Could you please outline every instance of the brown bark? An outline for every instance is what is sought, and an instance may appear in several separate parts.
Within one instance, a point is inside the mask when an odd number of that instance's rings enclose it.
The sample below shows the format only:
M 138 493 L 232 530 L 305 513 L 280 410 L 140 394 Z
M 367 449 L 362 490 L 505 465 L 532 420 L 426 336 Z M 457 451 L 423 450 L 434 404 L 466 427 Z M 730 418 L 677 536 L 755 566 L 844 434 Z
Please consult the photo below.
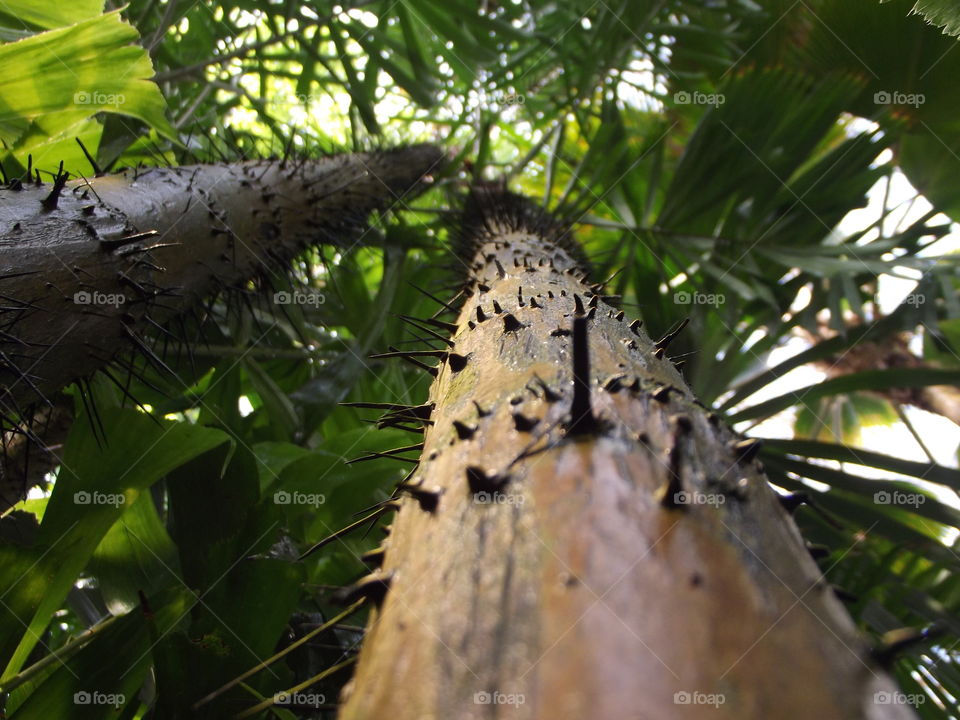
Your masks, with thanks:
M 224 287 L 235 286 L 272 271 L 283 272 L 288 261 L 307 246 L 321 242 L 348 244 L 359 239 L 370 211 L 386 207 L 417 187 L 442 159 L 438 148 L 421 145 L 384 152 L 345 154 L 316 160 L 268 161 L 131 170 L 86 181 L 58 179 L 54 184 L 13 183 L 0 192 L 0 411 L 10 421 L 73 380 L 87 376 L 121 352 L 138 349 L 136 336 L 152 321 L 162 323 Z
M 753 456 L 755 445 L 741 442 L 698 403 L 675 368 L 641 330 L 634 329 L 596 296 L 556 237 L 506 199 L 489 200 L 473 248 L 474 291 L 460 312 L 450 357 L 440 367 L 429 397 L 435 405 L 411 496 L 404 498 L 386 543 L 384 568 L 359 587 L 377 588 L 376 578 L 389 579 L 389 591 L 373 618 L 339 717 L 345 720 L 484 718 L 803 719 L 912 718 L 903 705 L 874 704 L 874 692 L 893 690 L 890 679 L 873 664 L 850 619 L 821 576 L 791 519 L 781 508 Z M 589 372 L 583 372 L 583 345 L 571 331 L 578 316 L 588 329 Z M 576 389 L 586 378 L 587 395 Z

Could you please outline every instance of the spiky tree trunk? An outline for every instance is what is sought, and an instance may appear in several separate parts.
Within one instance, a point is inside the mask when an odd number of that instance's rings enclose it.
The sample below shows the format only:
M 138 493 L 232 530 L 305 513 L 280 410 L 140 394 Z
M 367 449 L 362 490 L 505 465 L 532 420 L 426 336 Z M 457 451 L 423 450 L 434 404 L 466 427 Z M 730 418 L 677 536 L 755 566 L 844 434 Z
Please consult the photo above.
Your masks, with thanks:
M 290 260 L 308 246 L 326 242 L 347 247 L 362 237 L 370 211 L 386 208 L 413 192 L 442 159 L 434 146 L 420 145 L 387 151 L 336 155 L 318 159 L 265 160 L 225 164 L 130 170 L 84 180 L 69 180 L 61 173 L 52 184 L 16 180 L 0 191 L 0 417 L 4 428 L 26 431 L 36 405 L 49 405 L 53 393 L 73 381 L 90 375 L 124 352 L 152 353 L 143 337 L 219 291 L 287 270 Z M 1 510 L 21 496 L 27 482 L 10 468 L 30 451 L 8 433 L 0 476 Z
M 727 718 L 736 720 L 898 718 L 913 716 L 899 704 L 875 704 L 875 693 L 894 689 L 858 638 L 855 627 L 823 578 L 754 458 L 757 444 L 737 438 L 697 401 L 663 351 L 670 338 L 656 344 L 598 296 L 599 289 L 586 281 L 574 247 L 518 198 L 497 193 L 475 195 L 467 212 L 464 255 L 474 278 L 429 396 L 433 408 L 418 469 L 402 488 L 407 491 L 388 536 L 383 567 L 347 593 L 368 595 L 382 603 L 371 621 L 354 680 L 345 691 L 341 719 L 504 718 Z

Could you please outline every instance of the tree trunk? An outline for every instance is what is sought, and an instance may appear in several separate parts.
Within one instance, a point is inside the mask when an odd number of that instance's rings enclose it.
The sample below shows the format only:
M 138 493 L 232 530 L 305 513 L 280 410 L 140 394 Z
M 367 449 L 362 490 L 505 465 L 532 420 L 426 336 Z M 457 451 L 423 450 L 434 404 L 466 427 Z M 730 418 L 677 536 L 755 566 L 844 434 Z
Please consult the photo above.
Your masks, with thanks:
M 429 396 L 433 407 L 419 466 L 410 480 L 386 543 L 384 567 L 348 592 L 384 598 L 371 620 L 354 679 L 344 691 L 343 720 L 483 718 L 808 719 L 909 718 L 912 712 L 875 695 L 895 688 L 873 661 L 753 458 L 757 444 L 739 439 L 696 400 L 668 358 L 643 332 L 601 301 L 574 258 L 577 249 L 517 197 L 489 191 L 473 196 L 468 207 L 461 257 L 475 276 Z
M 290 260 L 307 247 L 323 242 L 348 247 L 362 238 L 370 211 L 387 207 L 424 187 L 421 180 L 441 162 L 441 152 L 433 146 L 420 145 L 383 152 L 346 154 L 313 160 L 267 161 L 131 170 L 90 179 L 69 181 L 61 174 L 52 185 L 12 182 L 0 192 L 0 430 L 3 434 L 0 464 L 0 513 L 19 501 L 59 461 L 55 450 L 69 423 L 69 403 L 53 400 L 55 391 L 104 367 L 123 352 L 149 352 L 144 336 L 224 288 L 241 287 L 252 279 L 286 273 Z
M 73 381 L 89 375 L 124 350 L 138 350 L 138 333 L 152 321 L 160 324 L 217 291 L 275 271 L 283 274 L 290 259 L 310 245 L 325 242 L 348 246 L 362 235 L 370 211 L 387 207 L 412 190 L 442 159 L 438 148 L 420 145 L 384 152 L 345 154 L 314 160 L 267 161 L 130 170 L 86 180 L 67 181 L 63 174 L 51 185 L 14 182 L 0 192 L 0 289 L 0 411 L 9 419 Z

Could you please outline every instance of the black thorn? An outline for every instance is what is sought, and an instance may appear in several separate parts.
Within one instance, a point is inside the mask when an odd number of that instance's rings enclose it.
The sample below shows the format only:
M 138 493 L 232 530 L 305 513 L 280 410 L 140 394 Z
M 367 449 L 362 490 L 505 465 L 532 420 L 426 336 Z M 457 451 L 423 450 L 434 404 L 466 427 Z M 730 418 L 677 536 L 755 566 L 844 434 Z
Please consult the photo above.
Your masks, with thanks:
M 659 349 L 665 349 L 678 335 L 687 325 L 689 322 L 689 318 L 685 318 L 676 329 L 668 333 L 654 345 Z
M 617 314 L 615 319 L 618 321 L 623 321 L 625 314 L 623 311 L 619 311 Z
M 793 514 L 801 504 L 810 504 L 810 498 L 806 493 L 798 492 L 799 493 L 781 494 L 777 494 L 777 498 L 781 505 L 789 514 Z
M 509 482 L 509 476 L 500 475 L 495 473 L 489 473 L 476 466 L 468 466 L 466 472 L 468 486 L 472 494 L 482 493 L 493 493 L 497 492 Z
M 524 326 L 514 315 L 510 313 L 503 314 L 504 332 L 512 332 L 517 330 Z
M 530 302 L 530 306 L 533 308 L 541 308 L 542 306 L 538 304 L 535 298 L 531 297 Z
M 870 652 L 873 658 L 880 666 L 889 668 L 898 655 L 914 645 L 938 638 L 944 634 L 944 629 L 936 625 L 932 625 L 922 630 L 918 630 L 911 628 L 903 628 L 890 631 L 883 634 L 879 645 Z
M 575 318 L 573 322 L 572 354 L 573 358 L 573 381 L 574 389 L 568 433 L 572 435 L 580 435 L 594 432 L 597 428 L 596 418 L 592 414 L 589 382 L 590 376 L 590 366 L 587 322 L 585 318 Z
M 489 416 L 492 412 L 492 410 L 484 410 L 476 400 L 474 400 L 473 403 L 475 406 L 479 417 L 484 417 Z
M 655 389 L 652 393 L 653 400 L 663 403 L 668 403 L 670 392 L 674 389 L 668 385 L 664 385 Z
M 623 381 L 626 376 L 621 374 L 610 377 L 603 386 L 606 391 L 613 393 L 619 392 L 623 387 Z
M 599 298 L 597 295 L 593 295 L 590 300 L 588 304 L 588 307 L 593 308 L 597 308 L 598 306 Z
M 578 294 L 574 293 L 575 311 L 575 315 L 584 315 L 585 309 L 582 300 Z
M 494 258 L 494 262 L 496 266 L 497 270 L 498 276 L 501 279 L 505 278 L 506 274 L 505 270 L 501 264 L 498 259 Z
M 365 552 L 361 556 L 361 561 L 370 566 L 374 567 L 378 567 L 382 565 L 385 556 L 386 548 L 381 546 Z
M 539 423 L 539 419 L 526 417 L 521 413 L 517 412 L 512 414 L 514 422 L 515 428 L 518 432 L 531 432 L 535 426 Z
M 460 440 L 467 440 L 471 439 L 478 429 L 478 426 L 471 426 L 458 420 L 454 420 L 453 425 Z
M 41 203 L 44 210 L 49 212 L 57 208 L 60 195 L 68 178 L 68 174 L 63 172 L 63 161 L 60 161 L 58 172 L 55 176 L 52 190 Z M 38 185 L 39 183 L 39 173 L 38 171 Z
M 405 492 L 415 499 L 416 499 L 421 509 L 433 513 L 437 509 L 442 491 L 441 489 L 428 489 L 424 488 L 419 484 L 414 484 L 407 482 L 399 484 L 398 489 Z
M 760 449 L 762 444 L 761 440 L 754 438 L 751 438 L 733 443 L 732 448 L 736 456 L 738 462 L 748 462 L 754 459 Z
M 476 309 L 476 316 L 478 323 L 484 322 L 487 318 L 479 304 Z
M 344 588 L 337 592 L 334 599 L 341 604 L 348 605 L 360 599 L 368 599 L 379 607 L 385 598 L 392 580 L 392 573 L 374 573 L 361 578 L 356 584 Z
M 503 311 L 501 307 L 495 299 L 492 301 L 494 313 L 497 314 L 501 314 Z
M 642 321 L 637 319 L 629 324 L 629 328 L 635 335 L 639 336 L 640 334 L 639 330 L 642 326 Z
M 447 361 L 450 368 L 453 372 L 460 372 L 466 367 L 468 360 L 467 356 L 465 356 L 455 353 L 449 353 L 447 356 Z
M 102 175 L 102 171 L 83 143 L 79 138 L 74 138 L 80 147 L 87 160 L 90 164 L 96 176 Z
M 567 329 L 563 328 L 558 328 L 550 333 L 551 336 L 556 337 L 560 337 L 567 336 L 571 335 L 571 331 Z

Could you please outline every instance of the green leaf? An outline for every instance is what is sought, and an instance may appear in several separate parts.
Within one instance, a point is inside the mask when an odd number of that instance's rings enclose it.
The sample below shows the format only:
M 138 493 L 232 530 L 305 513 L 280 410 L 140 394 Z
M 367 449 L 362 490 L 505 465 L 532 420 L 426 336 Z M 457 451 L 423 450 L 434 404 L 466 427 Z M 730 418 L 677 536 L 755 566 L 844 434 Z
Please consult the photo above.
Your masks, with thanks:
M 138 38 L 137 31 L 121 19 L 119 10 L 65 27 L 0 46 L 0 65 L 5 69 L 0 84 L 0 106 L 3 110 L 0 126 L 0 139 L 13 147 L 34 121 L 45 117 L 45 129 L 52 135 L 99 112 L 119 113 L 143 120 L 173 140 L 177 135 L 164 116 L 165 102 L 157 86 L 148 80 L 154 73 L 150 59 L 144 49 L 130 44 Z
M 960 4 L 955 0 L 918 0 L 914 6 L 911 12 L 922 15 L 928 23 L 942 28 L 944 33 L 955 36 L 960 35 Z
M 134 503 L 142 492 L 170 471 L 203 452 L 226 443 L 229 438 L 220 431 L 183 423 L 159 422 L 133 410 L 101 409 L 100 417 L 109 442 L 100 448 L 85 414 L 76 420 L 68 438 L 59 475 L 45 512 L 36 543 L 28 552 L 15 552 L 10 546 L 0 546 L 0 585 L 8 589 L 0 615 L 6 619 L 0 625 L 0 658 L 9 659 L 3 679 L 18 672 L 55 611 L 61 606 L 69 590 L 108 530 L 123 513 L 125 506 Z
M 826 396 L 865 390 L 879 391 L 891 388 L 922 387 L 937 385 L 953 385 L 960 384 L 960 370 L 946 370 L 922 368 L 895 368 L 891 369 L 871 370 L 841 376 L 829 379 L 823 382 L 783 394 L 734 413 L 727 418 L 732 424 L 745 420 L 768 417 L 797 404 L 810 402 Z

